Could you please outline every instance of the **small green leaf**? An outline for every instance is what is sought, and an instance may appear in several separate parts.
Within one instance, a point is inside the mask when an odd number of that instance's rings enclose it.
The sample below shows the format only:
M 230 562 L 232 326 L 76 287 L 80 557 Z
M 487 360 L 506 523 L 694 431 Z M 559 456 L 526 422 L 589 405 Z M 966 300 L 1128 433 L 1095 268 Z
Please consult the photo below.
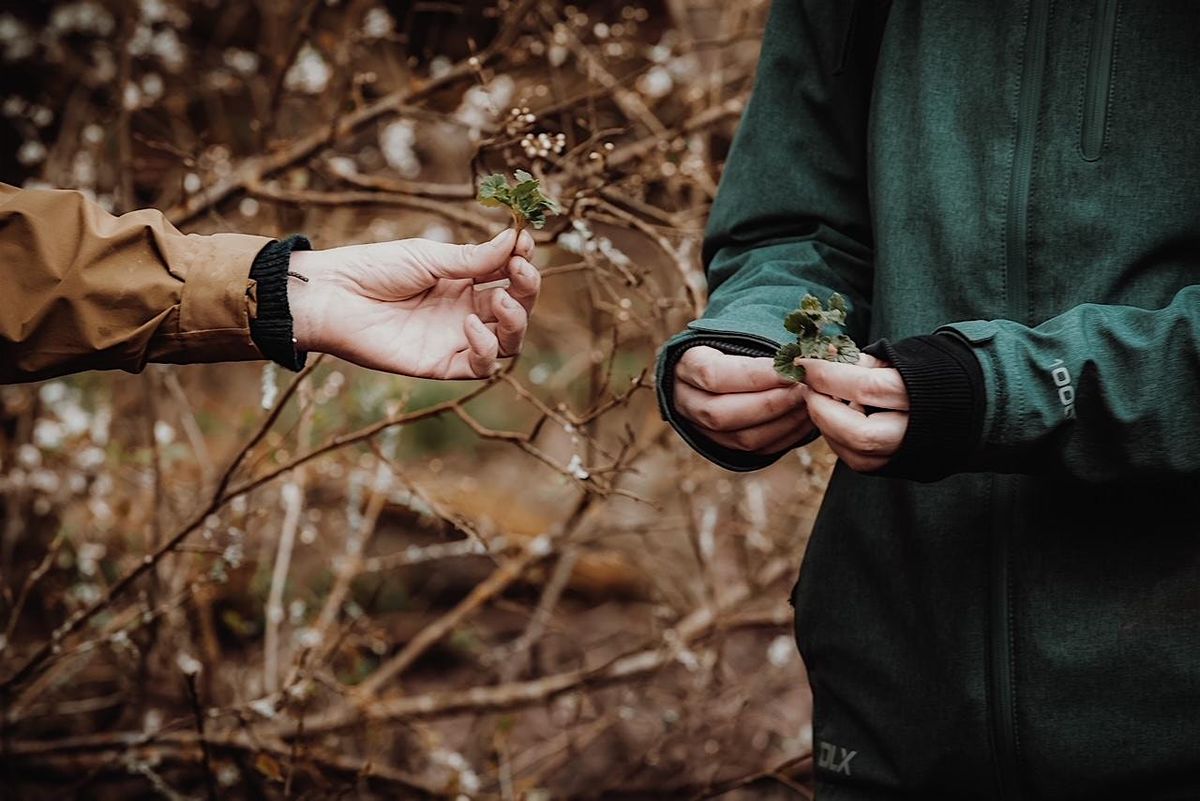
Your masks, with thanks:
M 859 362 L 860 351 L 850 337 L 845 335 L 840 335 L 833 338 L 832 343 L 836 350 L 836 356 L 834 360 L 843 363 L 849 363 L 851 364 Z
M 518 182 L 514 185 L 510 186 L 506 177 L 499 174 L 488 175 L 481 183 L 478 198 L 480 203 L 488 207 L 505 206 L 510 208 L 518 219 L 523 219 L 538 230 L 544 226 L 547 214 L 557 214 L 561 211 L 558 203 L 542 194 L 538 180 L 525 170 L 516 170 L 514 176 Z
M 801 310 L 796 310 L 791 312 L 785 317 L 784 323 L 785 329 L 798 336 L 810 335 L 815 335 L 816 331 L 811 319 L 807 313 Z
M 507 195 L 508 191 L 508 183 L 506 178 L 500 174 L 492 174 L 483 179 L 480 186 L 479 195 L 480 200 L 496 198 L 503 195 Z
M 830 298 L 827 307 L 811 294 L 805 296 L 797 309 L 787 314 L 784 320 L 784 328 L 796 336 L 796 342 L 786 344 L 776 353 L 775 368 L 780 374 L 797 381 L 804 380 L 804 370 L 793 362 L 798 358 L 813 358 L 845 363 L 856 363 L 859 358 L 859 349 L 848 335 L 826 330 L 844 325 L 847 317 L 847 307 L 844 298 L 835 292 Z
M 800 347 L 797 343 L 787 343 L 776 354 L 774 362 L 775 369 L 779 374 L 796 382 L 803 382 L 806 372 L 803 367 L 795 364 L 795 359 L 803 356 Z

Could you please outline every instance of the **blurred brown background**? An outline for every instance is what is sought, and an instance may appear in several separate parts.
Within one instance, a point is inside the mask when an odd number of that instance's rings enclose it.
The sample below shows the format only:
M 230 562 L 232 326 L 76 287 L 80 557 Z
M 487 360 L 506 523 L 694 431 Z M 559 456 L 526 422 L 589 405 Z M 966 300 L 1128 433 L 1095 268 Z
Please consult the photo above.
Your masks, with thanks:
M 804 798 L 811 740 L 805 675 L 791 636 L 788 597 L 830 461 L 818 445 L 748 477 L 722 472 L 688 450 L 659 419 L 652 388 L 655 348 L 703 308 L 700 233 L 752 77 L 766 4 L 686 0 L 647 2 L 289 0 L 78 0 L 0 5 L 0 181 L 79 189 L 113 212 L 157 206 L 185 231 L 308 235 L 317 247 L 413 236 L 479 242 L 505 223 L 472 201 L 476 177 L 491 170 L 531 169 L 567 210 L 538 235 L 545 288 L 523 356 L 492 383 L 442 384 L 401 379 L 322 359 L 299 379 L 261 364 L 149 368 L 143 375 L 95 374 L 0 391 L 0 796 L 7 798 L 390 798 L 513 799 Z

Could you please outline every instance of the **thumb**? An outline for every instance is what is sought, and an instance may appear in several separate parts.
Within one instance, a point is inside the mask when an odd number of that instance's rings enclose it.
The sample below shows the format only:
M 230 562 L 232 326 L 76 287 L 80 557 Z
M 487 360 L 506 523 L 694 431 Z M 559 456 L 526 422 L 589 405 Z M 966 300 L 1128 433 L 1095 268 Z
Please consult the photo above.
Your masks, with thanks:
M 455 279 L 480 278 L 503 270 L 516 245 L 516 235 L 514 229 L 506 229 L 489 241 L 482 244 L 444 245 L 445 251 L 433 253 L 432 272 L 439 277 Z

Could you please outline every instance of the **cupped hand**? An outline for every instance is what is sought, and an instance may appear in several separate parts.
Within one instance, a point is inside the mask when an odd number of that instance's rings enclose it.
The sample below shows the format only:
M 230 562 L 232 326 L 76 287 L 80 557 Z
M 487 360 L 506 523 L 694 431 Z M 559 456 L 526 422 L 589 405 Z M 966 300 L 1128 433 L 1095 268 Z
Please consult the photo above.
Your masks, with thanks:
M 835 453 L 851 468 L 862 473 L 880 470 L 898 452 L 908 427 L 909 396 L 901 374 L 886 362 L 862 353 L 857 364 L 843 364 L 829 361 L 806 359 L 800 361 L 806 372 L 803 392 L 806 398 L 809 416 Z
M 309 280 L 289 279 L 289 298 L 298 350 L 326 352 L 365 367 L 415 377 L 446 379 L 475 379 L 490 376 L 497 368 L 497 360 L 516 355 L 521 349 L 530 314 L 540 290 L 540 275 L 531 262 L 533 239 L 526 231 L 519 236 L 510 228 L 486 243 L 458 245 L 420 239 L 409 239 L 291 254 L 290 270 Z M 479 285 L 505 280 L 507 285 L 479 289 Z
M 707 438 L 731 449 L 766 455 L 778 453 L 793 448 L 813 431 L 807 410 L 803 387 L 784 378 L 775 371 L 772 358 L 729 355 L 707 346 L 695 346 L 686 351 L 676 366 L 673 386 L 675 411 Z

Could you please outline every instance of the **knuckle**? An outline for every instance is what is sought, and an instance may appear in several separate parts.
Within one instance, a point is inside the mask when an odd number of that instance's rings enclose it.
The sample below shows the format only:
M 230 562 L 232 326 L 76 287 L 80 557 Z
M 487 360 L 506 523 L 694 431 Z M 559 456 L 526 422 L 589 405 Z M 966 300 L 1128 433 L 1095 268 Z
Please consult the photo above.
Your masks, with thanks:
M 460 262 L 462 267 L 467 268 L 473 263 L 475 255 L 479 246 L 474 243 L 468 243 L 461 246 L 458 252 Z
M 886 444 L 879 431 L 871 430 L 867 430 L 860 433 L 859 437 L 860 441 L 858 450 L 864 454 L 874 456 L 882 454 L 886 448 Z
M 757 438 L 753 433 L 745 430 L 741 430 L 733 433 L 731 437 L 738 449 L 747 451 L 755 449 L 758 445 Z
M 855 453 L 870 453 L 875 445 L 870 434 L 861 430 L 856 430 L 851 432 L 848 438 L 848 444 Z
M 716 385 L 718 378 L 718 369 L 710 362 L 702 362 L 695 367 L 693 374 L 698 384 L 703 388 L 711 392 Z
M 696 420 L 704 427 L 714 431 L 721 431 L 724 421 L 723 415 L 708 405 L 703 405 L 696 409 Z
M 891 403 L 893 392 L 893 385 L 890 375 L 884 370 L 872 370 L 867 375 L 867 379 L 864 383 L 864 393 L 863 402 L 875 406 L 886 406 Z

